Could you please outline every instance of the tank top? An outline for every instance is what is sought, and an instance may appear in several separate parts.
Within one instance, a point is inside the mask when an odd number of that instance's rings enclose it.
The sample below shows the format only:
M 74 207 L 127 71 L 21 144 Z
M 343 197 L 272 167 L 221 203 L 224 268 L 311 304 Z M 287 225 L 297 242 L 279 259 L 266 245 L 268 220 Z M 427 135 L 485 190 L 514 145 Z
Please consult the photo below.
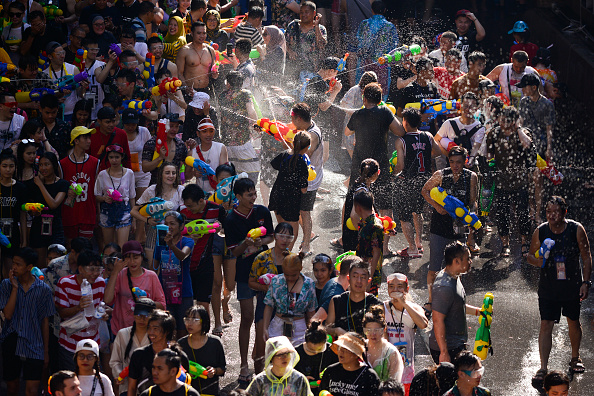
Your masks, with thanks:
M 471 178 L 473 172 L 465 168 L 464 169 L 457 182 L 454 181 L 452 169 L 448 167 L 442 170 L 441 169 L 442 177 L 441 187 L 447 192 L 447 194 L 457 198 L 463 202 L 465 206 L 469 206 L 470 200 Z M 445 238 L 454 239 L 461 237 L 461 235 L 454 233 L 454 219 L 448 214 L 442 215 L 433 208 L 431 220 L 430 232 Z
M 96 203 L 94 189 L 99 167 L 99 160 L 93 156 L 87 155 L 83 163 L 72 161 L 72 155 L 69 155 L 60 161 L 60 165 L 63 175 L 63 179 L 69 183 L 76 182 L 82 186 L 82 194 L 77 197 L 73 207 L 66 205 L 62 205 L 62 217 L 64 226 L 75 226 L 79 224 L 96 224 Z
M 220 165 L 219 161 L 221 152 L 224 145 L 219 142 L 212 142 L 212 145 L 210 149 L 206 151 L 202 151 L 202 155 L 206 163 L 210 165 L 214 171 Z M 196 178 L 196 184 L 202 188 L 205 193 L 211 193 L 213 190 L 207 178 Z M 200 145 L 189 154 L 194 158 L 201 159 L 197 152 L 197 150 L 201 150 Z
M 431 169 L 431 160 L 432 144 L 433 138 L 429 132 L 408 132 L 401 139 L 403 140 L 405 157 L 404 160 L 404 168 L 401 174 L 401 177 L 408 179 L 416 178 L 420 176 L 426 176 L 430 175 Z
M 579 292 L 582 282 L 582 275 L 580 263 L 580 252 L 577 237 L 577 231 L 580 223 L 572 220 L 566 220 L 567 225 L 565 230 L 561 234 L 556 234 L 551 231 L 548 222 L 538 226 L 539 238 L 541 244 L 547 238 L 554 240 L 555 244 L 551 250 L 549 257 L 546 261 L 544 267 L 540 271 L 540 278 L 538 292 L 539 297 L 549 300 L 564 301 L 579 299 Z M 564 265 L 565 269 L 565 280 L 558 279 L 558 267 Z

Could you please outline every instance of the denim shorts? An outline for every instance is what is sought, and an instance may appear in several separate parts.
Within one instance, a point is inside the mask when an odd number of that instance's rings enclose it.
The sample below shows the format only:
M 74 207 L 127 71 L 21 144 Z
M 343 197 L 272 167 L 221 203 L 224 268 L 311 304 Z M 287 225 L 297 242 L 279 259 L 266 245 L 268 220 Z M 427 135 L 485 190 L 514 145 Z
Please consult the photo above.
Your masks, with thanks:
M 257 292 L 250 288 L 247 282 L 236 282 L 237 298 L 237 300 L 242 300 L 253 299 L 254 295 L 255 297 Z
M 113 202 L 110 204 L 104 203 L 106 202 L 101 203 L 100 208 L 99 224 L 101 227 L 110 228 L 114 227 L 117 229 L 131 225 L 132 220 L 130 212 L 131 212 L 131 207 L 129 201 L 125 202 Z
M 212 255 L 215 256 L 223 256 L 223 260 L 231 259 L 235 258 L 231 252 L 231 250 L 226 248 L 225 238 L 215 233 L 213 238 Z

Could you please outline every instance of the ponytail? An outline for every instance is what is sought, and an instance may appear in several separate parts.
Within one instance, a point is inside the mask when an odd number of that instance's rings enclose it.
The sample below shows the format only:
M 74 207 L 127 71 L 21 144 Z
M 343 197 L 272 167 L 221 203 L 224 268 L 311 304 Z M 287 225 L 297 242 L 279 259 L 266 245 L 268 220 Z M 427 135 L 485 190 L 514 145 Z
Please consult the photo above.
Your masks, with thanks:
M 379 169 L 379 165 L 377 161 L 371 158 L 367 158 L 361 162 L 360 167 L 360 175 L 358 179 L 357 177 L 356 183 L 365 183 L 373 176 L 378 173 Z
M 311 141 L 309 136 L 306 132 L 300 131 L 295 136 L 293 142 L 293 156 L 291 157 L 289 165 L 291 170 L 294 171 L 297 164 L 297 159 L 300 158 L 299 153 L 304 149 L 310 146 Z

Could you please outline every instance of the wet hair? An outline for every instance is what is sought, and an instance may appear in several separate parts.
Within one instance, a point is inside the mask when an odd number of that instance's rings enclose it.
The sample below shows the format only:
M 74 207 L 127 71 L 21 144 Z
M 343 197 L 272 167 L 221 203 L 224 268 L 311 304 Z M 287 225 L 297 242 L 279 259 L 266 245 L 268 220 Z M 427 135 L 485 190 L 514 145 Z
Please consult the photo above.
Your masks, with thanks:
M 31 70 L 38 70 L 39 65 L 38 64 L 38 58 L 30 54 L 26 54 L 28 55 L 21 56 L 18 62 L 18 68 L 22 70 L 24 70 L 28 68 L 31 68 Z M 16 2 L 12 2 L 11 5 L 17 4 L 21 4 L 23 3 Z
M 567 385 L 569 388 L 570 380 L 566 373 L 559 371 L 550 371 L 544 378 L 543 387 L 545 391 L 549 391 L 553 386 Z
M 83 39 L 82 43 L 81 43 L 84 48 L 88 48 L 89 45 L 94 44 L 99 44 L 97 39 L 96 38 L 92 36 L 88 36 Z
M 173 166 L 176 170 L 176 178 L 173 184 L 173 189 L 176 190 L 180 182 L 179 177 L 179 170 L 176 165 L 171 162 L 167 161 L 163 161 L 163 164 L 158 168 L 157 173 L 157 182 L 155 190 L 155 196 L 160 197 L 163 191 L 163 177 L 164 171 L 167 166 Z
M 77 259 L 77 263 L 78 267 L 85 267 L 89 266 L 94 265 L 102 266 L 102 262 L 101 257 L 98 253 L 92 250 L 84 250 L 79 253 Z
M 468 57 L 468 63 L 473 63 L 480 60 L 485 61 L 486 61 L 486 56 L 483 52 L 477 51 L 473 51 Z
M 76 103 L 73 110 L 72 127 L 73 128 L 75 127 L 76 117 L 76 113 L 79 111 L 86 111 L 89 115 L 87 121 L 88 122 L 92 121 L 91 120 L 92 111 L 93 107 L 93 102 L 90 100 L 85 99 L 81 99 L 76 102 Z
M 519 111 L 516 107 L 512 106 L 507 106 L 502 109 L 501 116 L 505 119 L 512 121 L 510 122 L 515 122 L 519 119 L 520 115 Z
M 230 86 L 232 90 L 240 90 L 242 87 L 245 78 L 244 77 L 241 73 L 235 70 L 232 70 L 227 74 L 226 79 L 227 82 Z
M 312 320 L 310 324 L 305 333 L 305 341 L 310 343 L 317 344 L 324 342 L 326 342 L 327 336 L 327 332 L 321 324 L 321 322 L 317 320 Z
M 551 51 L 547 48 L 542 47 L 537 50 L 537 54 L 533 57 L 532 62 L 533 65 L 538 65 L 536 64 L 542 63 L 546 66 L 544 67 L 550 67 L 551 63 Z M 13 4 L 15 3 L 10 3 Z
M 394 379 L 389 379 L 382 382 L 378 389 L 378 396 L 382 396 L 385 394 L 392 396 L 405 396 L 405 390 L 402 384 L 398 380 Z
M 119 60 L 124 63 L 125 59 L 131 58 L 136 59 L 136 57 L 133 51 L 131 50 L 125 49 L 127 50 L 123 50 L 121 54 L 119 56 Z
M 521 63 L 527 63 L 529 59 L 529 58 L 528 54 L 524 51 L 518 50 L 520 51 L 515 51 L 512 56 L 512 60 L 515 60 Z
M 191 1 L 190 10 L 193 11 L 200 9 L 207 8 L 207 1 L 205 0 L 193 0 Z M 194 24 L 193 26 L 192 24 L 192 32 L 193 30 Z M 197 23 L 199 22 L 194 22 Z
M 12 160 L 15 164 L 16 166 L 16 159 L 14 155 L 14 154 L 10 148 L 9 148 L 2 150 L 0 153 L 0 163 L 1 163 L 7 160 Z M 27 145 L 31 145 L 35 146 L 35 144 L 33 143 L 27 143 Z M 19 146 L 21 145 L 20 143 Z M 25 145 L 24 143 L 23 146 Z
M 402 116 L 403 120 L 406 120 L 407 124 L 412 128 L 417 129 L 421 124 L 421 114 L 419 110 L 414 108 L 405 108 L 402 112 Z
M 418 45 L 423 48 L 425 48 L 427 47 L 427 43 L 425 39 L 425 38 L 416 35 L 412 37 L 411 41 L 411 45 Z
M 356 182 L 357 184 L 364 182 L 372 177 L 378 173 L 379 169 L 379 163 L 375 159 L 371 158 L 367 158 L 361 162 L 360 167 L 360 175 Z
M 161 69 L 155 73 L 155 79 L 158 80 L 165 77 L 172 77 L 172 76 L 171 72 L 167 69 L 165 68 L 163 68 Z
M 235 166 L 231 163 L 226 163 L 219 165 L 215 170 L 215 176 L 220 179 L 220 175 L 224 172 L 228 173 L 232 176 L 234 176 L 237 174 L 235 168 Z
M 368 100 L 371 104 L 378 104 L 381 102 L 382 98 L 382 89 L 379 83 L 375 82 L 366 85 L 363 91 L 364 98 Z
M 166 340 L 169 341 L 174 341 L 175 337 L 176 323 L 175 318 L 167 311 L 156 309 L 150 314 L 148 321 L 149 325 L 152 322 L 159 322 L 159 325 L 165 334 Z
M 461 51 L 457 48 L 453 47 L 455 48 L 452 48 L 446 52 L 446 57 L 451 56 L 451 57 L 455 57 L 457 60 L 461 60 L 462 59 L 462 55 Z
M 203 335 L 207 334 L 210 330 L 210 318 L 209 314 L 203 306 L 198 304 L 195 302 L 192 307 L 188 308 L 185 313 L 185 317 L 193 317 L 201 319 L 201 329 L 200 333 Z
M 459 146 L 459 145 L 454 147 L 449 151 L 447 156 L 448 160 L 452 157 L 457 156 L 463 156 L 464 160 L 465 160 L 468 155 L 468 153 L 467 149 L 462 146 Z
M 300 155 L 300 152 L 310 146 L 311 142 L 309 134 L 303 131 L 299 131 L 295 136 L 293 142 L 293 154 L 289 161 L 289 168 L 293 171 L 295 171 Z
M 359 84 L 359 88 L 363 91 L 365 87 L 366 86 L 371 83 L 376 83 L 378 82 L 378 78 L 376 73 L 372 71 L 367 71 L 362 74 Z
M 163 40 L 158 36 L 153 36 L 149 38 L 146 43 L 149 48 L 153 44 L 162 44 L 163 42 Z M 165 70 L 167 69 L 162 69 Z
M 249 9 L 247 18 L 248 17 L 250 19 L 262 19 L 264 16 L 264 12 L 262 8 L 260 7 L 253 7 Z
M 364 327 L 369 323 L 379 323 L 382 327 L 386 327 L 385 315 L 383 305 L 372 305 L 365 314 L 362 322 Z
M 350 274 L 350 269 L 355 266 L 360 262 L 364 262 L 363 261 L 359 256 L 353 255 L 348 255 L 341 260 L 341 262 L 339 274 L 344 276 Z M 369 271 L 369 267 L 367 266 L 367 270 Z M 356 267 L 359 268 L 364 268 L 362 267 Z
M 279 223 L 278 223 L 274 230 L 275 234 L 279 233 L 291 235 L 295 235 L 294 234 L 293 228 L 290 223 L 286 222 L 281 222 Z
M 306 122 L 310 122 L 311 120 L 311 110 L 309 105 L 305 103 L 297 103 L 292 107 L 291 112 L 292 112 L 294 116 L 298 117 L 304 121 Z
M 125 38 L 130 38 L 135 39 L 135 31 L 130 27 L 124 27 L 120 35 L 120 39 Z
M 40 159 L 44 158 L 49 160 L 52 165 L 53 169 L 55 175 L 58 175 L 59 168 L 57 156 L 52 152 L 44 152 L 40 157 Z
M 25 5 L 19 2 L 13 2 L 8 5 L 8 9 L 15 9 L 19 11 L 24 12 L 26 11 L 26 9 Z
M 457 39 L 457 34 L 451 31 L 446 31 L 441 34 L 440 38 L 447 38 L 455 42 Z
M 43 95 L 41 98 L 40 103 L 40 107 L 41 109 L 45 108 L 54 109 L 58 109 L 59 105 L 59 102 L 55 95 Z
M 494 117 L 499 117 L 504 107 L 504 103 L 499 97 L 495 96 L 491 96 L 486 99 L 485 106 L 490 105 L 492 108 L 492 112 Z
M 140 8 L 139 6 L 138 14 L 139 16 L 144 15 L 155 10 L 155 6 L 152 2 L 148 1 L 145 1 L 140 3 Z
M 433 62 L 427 57 L 420 57 L 422 58 L 418 59 L 415 66 L 417 71 L 418 72 L 422 70 L 428 69 L 429 65 L 432 69 L 433 65 Z
M 311 10 L 315 12 L 317 9 L 317 7 L 315 3 L 311 1 L 305 1 L 300 4 L 300 7 L 306 6 L 310 8 Z
M 473 92 L 469 92 L 471 91 L 464 93 L 461 99 L 463 101 L 467 99 L 472 100 L 474 100 L 475 104 L 475 105 L 479 105 L 479 99 L 477 95 Z
M 445 247 L 444 253 L 444 257 L 445 265 L 448 266 L 452 265 L 455 258 L 461 258 L 470 251 L 467 246 L 459 241 L 456 241 L 449 244 Z
M 233 188 L 233 192 L 236 196 L 241 195 L 245 194 L 244 193 L 255 189 L 255 184 L 252 179 L 246 178 L 242 178 L 244 179 L 239 179 L 235 181 Z
M 28 18 L 27 19 L 29 24 L 35 19 L 39 18 L 43 20 L 45 20 L 45 16 L 43 12 L 38 10 L 33 11 L 29 12 Z
M 454 358 L 454 365 L 457 372 L 464 368 L 470 368 L 475 366 L 480 360 L 480 358 L 473 354 L 471 351 L 463 350 Z
M 335 70 L 338 66 L 340 60 L 336 57 L 326 57 L 322 62 L 320 69 L 327 70 Z
M 37 145 L 33 142 L 29 142 L 25 143 L 21 142 L 17 147 L 16 166 L 16 177 L 18 180 L 22 180 L 24 168 L 25 168 L 24 154 L 26 149 L 30 147 L 37 149 Z M 10 159 L 11 155 L 14 156 L 11 149 L 7 149 L 5 154 L 4 149 L 0 157 L 0 163 L 6 159 Z M 38 170 L 37 164 L 33 163 L 32 166 L 34 171 L 34 175 L 36 175 Z
M 250 39 L 246 38 L 241 38 L 236 41 L 235 45 L 236 51 L 238 51 L 246 55 L 249 54 L 252 48 L 252 43 Z
M 29 247 L 25 247 L 20 249 L 14 254 L 14 257 L 18 257 L 22 258 L 26 265 L 34 265 L 37 263 L 38 259 L 38 254 L 33 248 Z
M 126 80 L 126 82 L 131 83 L 135 83 L 137 80 L 136 74 L 132 70 L 126 69 L 121 69 L 117 74 L 116 79 L 120 79 L 121 78 Z
M 102 102 L 102 105 L 105 106 L 105 104 L 109 104 L 114 110 L 119 108 L 122 104 L 122 100 L 118 95 L 112 94 L 108 94 L 110 95 L 106 95 Z
M 372 193 L 368 191 L 362 190 L 354 194 L 353 199 L 353 205 L 358 205 L 362 207 L 362 208 L 366 210 L 370 210 L 373 208 L 374 200 L 373 195 Z
M 180 226 L 181 230 L 183 230 L 184 218 L 184 216 L 178 212 L 174 210 L 169 210 L 171 211 L 167 211 L 164 215 L 164 219 L 168 217 L 174 217 L 179 226 Z
M 369 275 L 371 274 L 370 271 L 369 264 L 361 259 L 360 257 L 356 256 L 349 256 L 343 260 L 343 262 L 348 258 L 353 257 L 357 257 L 360 259 L 358 260 L 353 260 L 349 267 L 349 275 L 351 274 L 354 269 L 362 269 L 366 270 Z M 342 273 L 342 263 L 341 265 L 341 275 Z
M 61 370 L 51 375 L 48 382 L 49 392 L 51 395 L 56 396 L 56 391 L 64 392 L 65 386 L 65 380 L 76 378 L 76 373 L 68 370 Z
M 191 200 L 197 203 L 202 199 L 205 199 L 205 194 L 202 188 L 199 186 L 195 184 L 188 184 L 184 189 L 182 192 L 182 199 L 185 200 Z
M 565 212 L 567 212 L 568 206 L 568 205 L 563 197 L 559 196 L 551 196 L 551 197 L 547 202 L 547 204 L 551 204 L 560 206 L 561 209 Z

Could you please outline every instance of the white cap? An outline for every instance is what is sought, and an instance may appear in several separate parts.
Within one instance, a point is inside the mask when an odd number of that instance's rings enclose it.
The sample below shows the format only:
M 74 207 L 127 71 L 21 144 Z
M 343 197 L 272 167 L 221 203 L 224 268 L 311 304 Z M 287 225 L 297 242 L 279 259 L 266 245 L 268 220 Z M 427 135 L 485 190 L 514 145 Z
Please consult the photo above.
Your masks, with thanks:
M 188 104 L 192 107 L 202 109 L 205 102 L 210 100 L 210 96 L 207 94 L 203 92 L 195 92 L 193 96 L 193 100 Z
M 91 339 L 83 339 L 78 342 L 76 348 L 75 353 L 79 352 L 80 351 L 90 351 L 94 353 L 98 358 L 99 356 L 99 347 L 96 341 L 95 341 Z

